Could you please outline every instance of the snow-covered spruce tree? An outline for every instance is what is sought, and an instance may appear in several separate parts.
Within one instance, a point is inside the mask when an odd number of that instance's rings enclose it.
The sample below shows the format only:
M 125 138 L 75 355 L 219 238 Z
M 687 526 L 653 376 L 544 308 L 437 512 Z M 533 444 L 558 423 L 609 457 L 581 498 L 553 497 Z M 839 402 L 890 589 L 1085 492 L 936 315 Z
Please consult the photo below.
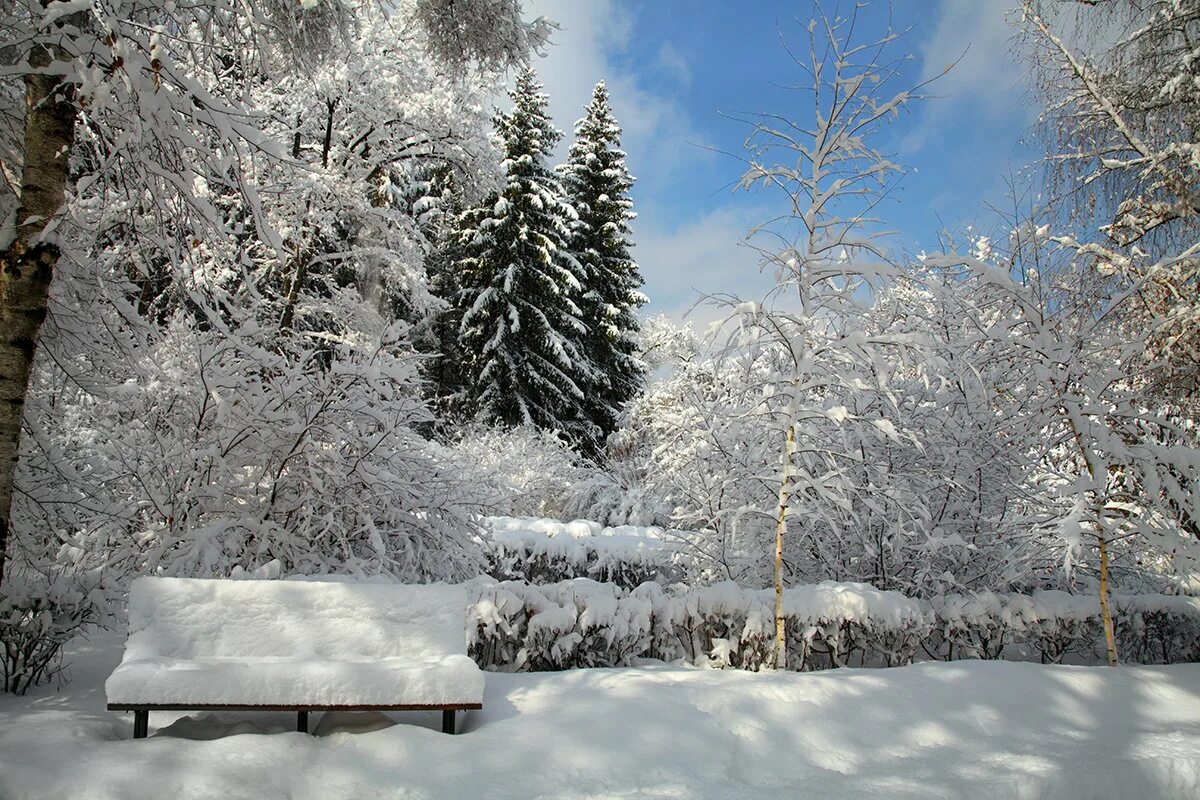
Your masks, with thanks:
M 531 68 L 521 71 L 511 94 L 514 109 L 497 117 L 496 126 L 504 151 L 502 187 L 498 193 L 462 215 L 460 240 L 466 254 L 460 263 L 462 321 L 459 340 L 466 374 L 465 400 L 469 411 L 481 419 L 509 426 L 530 425 L 562 433 L 575 443 L 596 440 L 596 428 L 585 412 L 586 391 L 595 383 L 597 370 L 588 357 L 585 324 L 579 302 L 585 275 L 569 248 L 570 225 L 577 217 L 547 159 L 561 135 L 547 115 L 548 100 Z
M 634 180 L 626 168 L 625 155 L 620 148 L 621 130 L 611 111 L 607 87 L 602 80 L 595 87 L 584 117 L 577 122 L 568 161 L 559 168 L 567 198 L 579 216 L 571 226 L 570 249 L 580 263 L 585 285 L 579 301 L 586 332 L 585 348 L 598 373 L 586 388 L 585 413 L 595 426 L 597 439 L 585 442 L 585 449 L 595 454 L 616 428 L 621 411 L 641 389 L 645 370 L 637 355 L 637 309 L 647 301 L 641 292 L 642 276 L 630 253 L 630 223 L 635 217 L 630 193 Z
M 414 215 L 419 221 L 428 245 L 424 259 L 426 279 L 433 302 L 429 312 L 414 321 L 414 343 L 426 358 L 422 371 L 427 396 L 434 408 L 441 425 L 456 428 L 462 421 L 463 374 L 459 340 L 462 312 L 458 302 L 461 289 L 459 266 L 463 254 L 458 225 L 464 210 L 465 200 L 454 171 L 446 165 L 439 165 L 413 188 L 411 200 Z

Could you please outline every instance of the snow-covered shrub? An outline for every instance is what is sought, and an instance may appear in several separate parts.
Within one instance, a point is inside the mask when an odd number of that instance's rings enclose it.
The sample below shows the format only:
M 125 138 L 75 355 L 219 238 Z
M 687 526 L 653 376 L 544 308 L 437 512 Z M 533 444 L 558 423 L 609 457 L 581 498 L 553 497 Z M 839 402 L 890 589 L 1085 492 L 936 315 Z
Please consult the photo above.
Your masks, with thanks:
M 997 659 L 1002 655 L 1010 632 L 1009 626 L 1004 624 L 1005 609 L 1001 597 L 991 592 L 984 591 L 976 594 L 953 594 L 933 598 L 931 602 L 936 621 L 926 648 L 931 657 L 947 660 L 959 658 L 978 659 Z
M 552 433 L 529 426 L 506 428 L 474 423 L 456 435 L 454 449 L 468 460 L 486 481 L 496 486 L 504 497 L 502 508 L 509 515 L 572 519 L 593 519 L 608 525 L 660 525 L 669 521 L 669 514 L 654 512 L 657 502 L 650 487 L 632 475 L 621 464 L 608 464 L 603 468 L 583 458 L 562 438 Z
M 803 644 L 801 669 L 819 669 L 855 665 L 881 664 L 885 666 L 896 666 L 911 663 L 922 641 L 928 633 L 931 621 L 926 604 L 893 591 L 881 591 L 867 584 L 824 582 L 816 585 L 796 587 L 784 591 L 784 613 L 795 626 L 794 636 Z
M 771 637 L 763 634 L 769 626 L 769 616 L 755 596 L 730 580 L 710 586 L 691 589 L 685 586 L 675 586 L 655 596 L 655 648 L 659 657 L 668 660 L 683 659 L 696 665 L 729 666 L 753 670 L 759 669 L 770 651 Z
M 585 577 L 631 589 L 647 581 L 670 582 L 681 577 L 680 553 L 674 545 L 676 539 L 660 528 L 627 526 L 606 527 L 587 519 L 566 523 L 547 518 L 513 517 L 493 517 L 486 520 L 490 531 L 484 541 L 492 576 L 500 580 L 524 580 L 534 584 L 548 584 L 576 577 Z
M 506 428 L 478 423 L 463 429 L 454 447 L 501 491 L 506 499 L 502 507 L 510 514 L 561 517 L 565 498 L 573 485 L 596 477 L 594 468 L 589 468 L 565 441 L 552 433 L 530 426 Z
M 88 474 L 92 464 L 79 465 L 45 427 L 38 424 L 45 412 L 46 395 L 36 395 L 26 410 L 26 430 L 22 442 L 22 456 L 17 475 L 22 491 L 15 496 L 12 507 L 14 521 L 0 594 L 0 691 L 20 694 L 37 685 L 64 678 L 63 648 L 72 638 L 104 624 L 111 617 L 119 591 L 112 583 L 110 565 L 123 559 L 125 537 L 87 523 L 96 511 L 95 498 L 78 491 L 81 474 Z
M 574 611 L 576 620 L 573 634 L 579 638 L 567 666 L 627 666 L 633 658 L 644 654 L 650 642 L 653 607 L 652 602 L 643 595 L 623 591 L 621 587 L 578 578 L 545 587 L 544 593 L 547 599 L 570 611 Z
M 947 660 L 974 659 L 1024 658 L 1036 652 L 1043 663 L 1060 663 L 1069 653 L 1088 661 L 1094 659 L 1096 643 L 1102 635 L 1098 602 L 1094 596 L 1073 594 L 1061 591 L 1036 591 L 1030 594 L 984 592 L 970 594 L 955 594 L 931 598 L 931 606 L 936 620 L 925 648 L 930 657 Z
M 699 666 L 757 671 L 771 666 L 774 642 L 773 591 L 741 587 L 731 581 L 700 587 L 646 583 L 633 589 L 581 578 L 545 585 L 480 578 L 474 583 L 469 618 L 470 653 L 484 668 L 507 671 L 540 671 L 576 667 L 629 665 L 637 656 L 684 662 Z M 859 583 L 825 583 L 786 588 L 783 597 L 788 670 L 807 671 L 853 666 L 901 666 L 923 653 L 932 659 L 1039 659 L 1045 663 L 1060 663 L 1067 655 L 1087 664 L 1101 661 L 1104 650 L 1098 603 L 1090 594 L 1076 595 L 1058 591 L 953 595 L 922 601 Z M 1200 598 L 1157 595 L 1115 595 L 1112 599 L 1121 651 L 1129 663 L 1176 663 L 1200 660 Z
M 879 664 L 891 666 L 910 662 L 928 628 L 929 618 L 921 603 L 894 592 L 880 591 L 864 584 L 826 582 L 784 589 L 783 597 L 788 669 L 811 670 L 854 665 Z M 677 587 L 663 595 L 655 612 L 661 650 L 670 651 L 673 642 L 679 656 L 689 661 L 756 670 L 771 662 L 774 634 L 774 593 L 768 590 L 746 589 L 728 581 L 711 586 L 688 589 Z
M 62 656 L 63 647 L 74 637 L 100 624 L 107 612 L 107 595 L 103 590 L 99 573 L 91 570 L 81 575 L 78 568 L 60 563 L 36 570 L 25 564 L 11 565 L 0 591 L 0 643 L 4 644 L 0 658 L 0 690 L 15 694 L 23 694 L 31 687 L 60 679 L 65 666 Z
M 648 583 L 630 590 L 581 578 L 536 587 L 520 581 L 479 584 L 477 599 L 468 612 L 472 654 L 482 666 L 493 669 L 538 671 L 583 666 L 621 666 L 639 656 L 686 661 L 697 665 L 758 670 L 770 663 L 773 639 L 772 592 L 740 587 L 731 582 L 704 587 Z M 788 669 L 803 670 L 870 664 L 891 666 L 910 662 L 930 623 L 922 604 L 893 592 L 883 592 L 861 584 L 825 584 L 789 588 L 783 596 L 788 635 Z
M 644 655 L 650 646 L 652 604 L 645 594 L 627 592 L 614 585 L 578 578 L 547 586 L 532 586 L 521 581 L 477 582 L 474 601 L 468 612 L 469 653 L 485 668 L 518 671 L 539 671 L 583 667 L 628 665 L 634 657 Z
M 1127 662 L 1147 664 L 1165 664 L 1200 661 L 1200 598 L 1191 597 L 1144 594 L 1140 595 L 1117 595 L 1113 597 L 1115 632 L 1121 657 Z
M 1090 595 L 1077 595 L 1059 591 L 1036 591 L 1030 595 L 1008 595 L 1005 599 L 1008 608 L 1007 623 L 1017 631 L 1015 637 L 1023 640 L 1026 645 L 1039 653 L 1043 663 L 1061 663 L 1064 657 L 1071 654 L 1090 661 L 1103 635 L 1097 597 Z
M 484 563 L 475 536 L 477 515 L 491 510 L 489 489 L 473 481 L 468 467 L 416 432 L 430 414 L 413 388 L 418 362 L 401 337 L 331 347 L 324 357 L 275 351 L 259 340 L 252 325 L 205 332 L 178 323 L 159 338 L 130 350 L 125 383 L 95 399 L 64 388 L 57 417 L 46 421 L 58 450 L 57 469 L 73 468 L 73 479 L 65 489 L 49 470 L 26 488 L 32 502 L 21 505 L 27 525 L 69 530 L 79 523 L 79 503 L 93 513 L 85 518 L 93 537 L 105 540 L 109 565 L 128 574 L 149 572 L 175 576 L 228 576 L 236 566 L 248 571 L 276 559 L 287 573 L 353 572 L 384 573 L 409 581 L 464 578 L 480 573 Z
M 1059 591 L 1036 591 L 1030 594 L 980 592 L 972 595 L 948 595 L 930 600 L 936 620 L 925 648 L 930 657 L 942 659 L 973 658 L 1021 658 L 1037 653 L 1043 663 L 1060 663 L 1069 655 L 1086 662 L 1098 661 L 1103 653 L 1103 632 L 1098 599 L 1090 594 L 1075 594 Z M 1121 659 L 1130 663 L 1176 663 L 1200 660 L 1200 598 L 1151 594 L 1110 596 Z

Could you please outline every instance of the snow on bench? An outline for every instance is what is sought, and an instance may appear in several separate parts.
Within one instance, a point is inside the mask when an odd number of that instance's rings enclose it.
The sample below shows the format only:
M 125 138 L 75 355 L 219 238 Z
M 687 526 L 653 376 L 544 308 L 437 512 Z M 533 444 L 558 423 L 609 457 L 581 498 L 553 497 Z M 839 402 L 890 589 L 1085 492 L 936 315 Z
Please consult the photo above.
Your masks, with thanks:
M 123 660 L 105 684 L 109 710 L 135 711 L 135 738 L 145 737 L 149 710 L 281 710 L 298 712 L 298 730 L 306 730 L 309 710 L 443 710 L 443 731 L 454 733 L 454 710 L 482 709 L 484 674 L 466 654 L 466 588 L 460 585 L 355 584 L 327 581 L 293 581 L 139 578 L 131 587 L 129 602 L 129 634 Z

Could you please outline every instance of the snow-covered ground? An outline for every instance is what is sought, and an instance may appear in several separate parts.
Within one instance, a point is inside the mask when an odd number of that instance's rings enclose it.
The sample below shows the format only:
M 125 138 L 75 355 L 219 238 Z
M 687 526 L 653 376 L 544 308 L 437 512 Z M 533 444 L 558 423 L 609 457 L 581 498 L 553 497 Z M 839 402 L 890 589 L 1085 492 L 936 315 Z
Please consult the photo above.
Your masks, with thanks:
M 468 714 L 462 735 L 442 735 L 435 715 L 330 715 L 319 721 L 316 737 L 294 733 L 292 715 L 151 715 L 151 738 L 131 741 L 132 717 L 104 711 L 103 680 L 121 657 L 121 637 L 107 637 L 76 648 L 72 682 L 65 690 L 40 689 L 25 698 L 0 697 L 0 796 L 3 800 L 77 798 L 349 799 L 384 798 L 742 798 L 746 797 L 881 798 L 1200 798 L 1200 664 L 1159 667 L 1055 667 L 1005 662 L 927 663 L 905 668 L 760 675 L 665 666 L 488 676 L 484 711 Z

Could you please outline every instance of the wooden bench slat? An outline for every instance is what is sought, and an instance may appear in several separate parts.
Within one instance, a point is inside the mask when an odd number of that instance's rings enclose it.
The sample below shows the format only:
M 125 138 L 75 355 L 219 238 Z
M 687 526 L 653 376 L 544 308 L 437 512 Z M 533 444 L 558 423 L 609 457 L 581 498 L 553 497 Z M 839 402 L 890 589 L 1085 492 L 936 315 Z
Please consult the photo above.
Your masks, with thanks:
M 323 705 L 301 704 L 278 705 L 226 704 L 107 704 L 107 711 L 206 711 L 210 710 L 287 712 L 310 711 L 428 711 L 451 710 L 481 710 L 483 706 L 479 703 L 456 703 L 450 704 L 356 705 Z

